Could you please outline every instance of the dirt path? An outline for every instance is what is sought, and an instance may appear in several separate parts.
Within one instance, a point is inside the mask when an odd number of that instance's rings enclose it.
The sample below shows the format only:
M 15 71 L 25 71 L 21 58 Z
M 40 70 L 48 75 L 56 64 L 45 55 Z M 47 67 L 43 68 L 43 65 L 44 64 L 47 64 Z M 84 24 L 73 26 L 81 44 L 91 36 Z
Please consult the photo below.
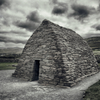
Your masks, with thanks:
M 69 89 L 57 88 L 58 87 L 43 86 L 39 85 L 36 81 L 34 82 L 24 82 L 19 80 L 15 78 L 12 78 L 11 75 L 14 71 L 15 70 L 7 70 L 5 71 L 0 71 L 0 100 L 81 100 L 84 92 L 87 88 L 96 82 L 100 79 L 100 73 L 97 74 L 90 77 L 84 79 L 74 87 Z

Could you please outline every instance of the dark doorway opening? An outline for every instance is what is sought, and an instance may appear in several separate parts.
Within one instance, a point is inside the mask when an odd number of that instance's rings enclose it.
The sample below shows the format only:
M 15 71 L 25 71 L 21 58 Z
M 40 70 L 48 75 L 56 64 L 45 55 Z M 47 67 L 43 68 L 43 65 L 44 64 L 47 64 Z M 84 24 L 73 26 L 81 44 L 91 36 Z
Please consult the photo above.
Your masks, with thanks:
M 35 60 L 33 70 L 33 76 L 32 81 L 38 80 L 39 78 L 39 72 L 40 60 Z

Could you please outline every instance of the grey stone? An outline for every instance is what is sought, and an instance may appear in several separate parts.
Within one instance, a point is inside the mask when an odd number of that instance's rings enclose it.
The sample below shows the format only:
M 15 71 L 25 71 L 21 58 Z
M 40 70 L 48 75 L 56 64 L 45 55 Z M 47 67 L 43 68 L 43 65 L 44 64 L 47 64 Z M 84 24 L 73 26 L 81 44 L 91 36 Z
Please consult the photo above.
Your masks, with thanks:
M 94 55 L 93 54 L 91 49 L 88 45 L 86 41 L 84 41 L 82 37 L 77 34 L 77 33 L 70 29 L 64 28 L 51 22 L 47 20 L 44 20 L 42 23 L 36 30 L 32 35 L 27 42 L 25 47 L 19 60 L 18 67 L 17 66 L 15 72 L 12 76 L 18 77 L 28 81 L 31 81 L 38 80 L 39 83 L 49 85 L 56 85 L 70 87 L 74 85 L 81 80 L 86 77 L 94 74 L 98 72 L 99 72 L 98 64 L 97 63 Z

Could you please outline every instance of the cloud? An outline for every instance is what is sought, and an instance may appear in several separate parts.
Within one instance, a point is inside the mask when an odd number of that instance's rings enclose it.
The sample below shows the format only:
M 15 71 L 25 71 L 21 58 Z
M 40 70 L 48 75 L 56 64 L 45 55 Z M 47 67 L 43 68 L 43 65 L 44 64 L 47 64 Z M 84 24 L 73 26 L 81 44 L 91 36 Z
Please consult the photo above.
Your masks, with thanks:
M 40 22 L 40 17 L 37 11 L 32 11 L 34 12 L 29 13 L 29 16 L 28 14 L 26 18 L 28 19 L 25 21 L 18 21 L 14 22 L 14 25 L 18 27 L 23 28 L 30 31 L 34 31 L 39 25 L 41 21 Z
M 57 4 L 58 2 L 58 0 L 51 0 L 51 1 L 53 4 Z
M 6 38 L 7 37 L 1 37 L 0 35 L 0 42 L 5 42 Z
M 25 45 L 21 43 L 17 43 L 16 45 L 16 43 L 8 42 L 4 43 L 6 42 L 0 42 L 0 48 L 16 48 L 14 47 L 24 48 Z
M 96 30 L 100 30 L 100 25 L 98 25 L 97 27 L 96 25 Z
M 84 5 L 74 4 L 72 5 L 71 6 L 71 7 L 73 11 L 73 13 L 71 13 L 70 12 L 69 17 L 73 17 L 78 20 L 82 20 L 86 18 L 95 11 L 95 8 L 91 7 L 88 7 Z
M 8 21 L 4 20 L 2 23 L 4 24 L 2 25 L 9 26 L 10 26 Z
M 96 30 L 100 30 L 100 25 L 99 25 L 95 27 Z
M 100 29 L 100 24 L 95 24 L 91 26 L 93 28 L 97 30 L 98 32 Z
M 17 31 L 0 31 L 0 34 L 4 35 L 3 34 L 6 36 L 8 35 L 6 34 L 11 35 L 13 34 L 14 35 L 19 35 L 25 37 L 29 36 L 26 34 L 28 33 Z
M 8 31 L 0 31 L 0 48 L 8 48 L 19 47 L 23 48 L 29 37 L 26 33 L 23 32 L 11 31 L 6 32 Z
M 97 8 L 97 11 L 100 11 L 100 2 Z
M 0 0 L 0 6 L 7 4 L 7 0 Z
M 68 5 L 66 3 L 60 2 L 59 2 L 56 0 L 54 3 L 56 4 L 53 9 L 52 12 L 52 14 L 59 15 L 66 13 L 68 9 Z
M 5 0 L 0 0 L 0 6 L 4 4 L 5 2 Z
M 88 36 L 92 36 L 94 35 L 90 33 L 98 34 L 97 35 L 99 34 L 99 25 L 96 25 L 94 28 L 92 27 L 91 26 L 97 23 L 99 23 L 100 15 L 99 10 L 100 12 L 100 7 L 99 0 L 32 0 L 23 0 L 25 1 L 17 0 L 0 0 L 0 36 L 3 36 L 0 39 L 5 46 L 10 46 L 13 42 L 13 46 L 15 44 L 16 46 L 23 45 L 28 39 L 36 28 L 37 28 L 43 19 L 47 19 L 55 23 L 70 29 L 74 30 L 79 34 L 82 36 L 88 34 Z M 0 43 L 1 45 L 1 41 Z M 8 43 L 10 44 L 7 44 Z M 3 45 L 2 46 L 3 48 Z
M 9 42 L 16 43 L 20 43 L 25 44 L 26 42 L 26 40 L 21 40 L 17 39 L 17 40 L 12 38 L 1 36 L 0 37 L 0 42 L 5 42 L 5 43 Z
M 22 22 L 18 21 L 14 23 L 15 25 L 21 28 L 23 28 L 27 30 L 32 31 L 36 29 L 39 25 L 40 24 L 30 21 Z
M 34 11 L 30 13 L 27 17 L 28 20 L 35 22 L 38 22 L 36 23 L 40 22 L 40 20 L 39 15 L 37 11 Z
M 10 4 L 8 0 L 0 0 L 0 9 L 2 9 L 8 7 L 9 7 Z
M 67 7 L 61 6 L 55 6 L 52 11 L 53 14 L 58 15 L 64 14 L 67 10 Z

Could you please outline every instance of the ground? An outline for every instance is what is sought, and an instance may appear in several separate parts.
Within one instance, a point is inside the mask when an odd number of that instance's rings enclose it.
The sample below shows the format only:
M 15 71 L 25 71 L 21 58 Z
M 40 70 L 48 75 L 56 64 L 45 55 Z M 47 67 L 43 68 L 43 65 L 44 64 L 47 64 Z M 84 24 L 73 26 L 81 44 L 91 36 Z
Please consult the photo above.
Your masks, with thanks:
M 75 86 L 71 88 L 62 88 L 50 86 L 43 86 L 37 83 L 39 82 L 36 81 L 32 82 L 28 82 L 22 81 L 16 78 L 11 77 L 11 74 L 15 71 L 13 70 L 4 70 L 0 71 L 0 100 L 81 100 L 83 96 L 85 90 L 90 86 L 96 82 L 100 79 L 100 73 L 98 73 L 90 77 L 84 79 L 79 83 Z

